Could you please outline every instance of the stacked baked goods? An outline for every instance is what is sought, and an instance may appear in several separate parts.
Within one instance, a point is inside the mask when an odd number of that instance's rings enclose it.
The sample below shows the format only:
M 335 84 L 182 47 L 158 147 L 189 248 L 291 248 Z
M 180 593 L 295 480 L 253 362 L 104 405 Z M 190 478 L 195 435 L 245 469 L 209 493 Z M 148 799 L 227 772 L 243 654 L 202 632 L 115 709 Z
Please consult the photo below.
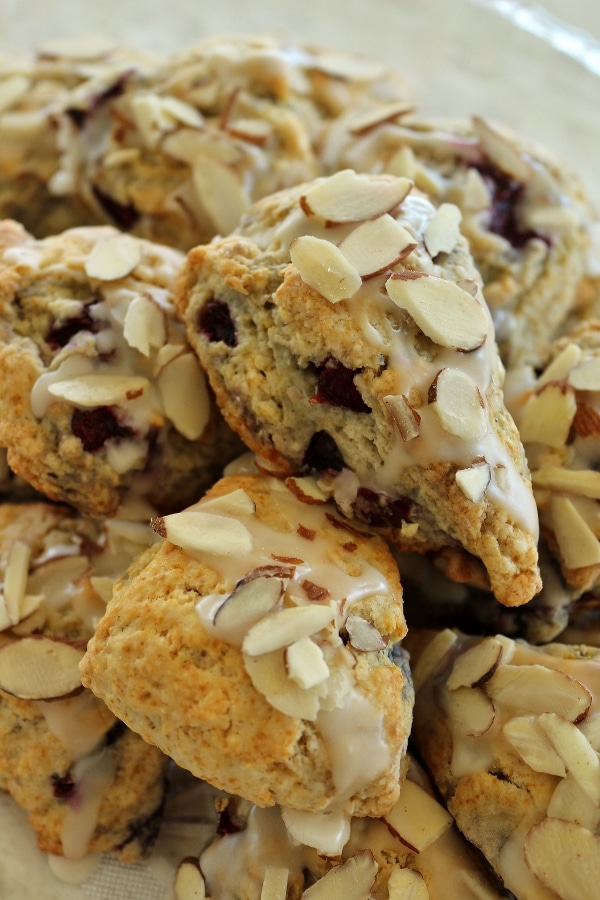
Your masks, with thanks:
M 597 465 L 600 428 L 600 322 L 593 317 L 600 292 L 588 266 L 595 219 L 578 176 L 549 152 L 478 116 L 452 123 L 416 114 L 404 80 L 376 63 L 319 48 L 285 47 L 264 38 L 208 40 L 165 61 L 101 44 L 45 53 L 0 72 L 0 439 L 3 450 L 0 517 L 0 783 L 27 811 L 42 851 L 74 861 L 104 851 L 128 863 L 150 853 L 174 765 L 212 786 L 216 799 L 214 835 L 173 873 L 176 898 L 275 900 L 443 898 L 593 898 L 600 867 L 600 716 L 595 685 L 600 669 L 600 633 L 595 623 L 600 565 Z

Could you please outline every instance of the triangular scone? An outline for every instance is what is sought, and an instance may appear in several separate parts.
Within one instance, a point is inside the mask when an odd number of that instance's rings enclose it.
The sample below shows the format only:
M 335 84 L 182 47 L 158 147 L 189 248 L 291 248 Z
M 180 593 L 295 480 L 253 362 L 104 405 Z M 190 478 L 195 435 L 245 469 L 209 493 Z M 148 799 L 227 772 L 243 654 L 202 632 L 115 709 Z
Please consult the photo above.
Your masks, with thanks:
M 537 560 L 537 516 L 522 446 L 502 397 L 503 368 L 497 353 L 492 322 L 480 290 L 480 279 L 459 228 L 441 220 L 433 205 L 404 178 L 358 175 L 348 170 L 281 193 L 256 204 L 233 235 L 191 251 L 179 282 L 177 302 L 191 342 L 206 369 L 225 417 L 246 443 L 280 473 L 318 472 L 342 511 L 377 527 L 404 549 L 464 549 L 483 562 L 496 597 L 508 606 L 526 603 L 540 588 Z
M 83 681 L 129 726 L 199 778 L 263 806 L 282 805 L 305 811 L 335 810 L 340 816 L 381 814 L 397 800 L 400 769 L 411 725 L 412 693 L 410 678 L 390 655 L 392 645 L 406 633 L 398 571 L 383 539 L 348 527 L 331 503 L 324 503 L 311 479 L 284 481 L 256 473 L 241 473 L 224 478 L 193 508 L 157 520 L 155 526 L 167 539 L 141 559 L 117 587 L 82 663 Z
M 200 856 L 199 865 L 207 896 L 219 900 L 231 897 L 258 898 L 277 882 L 282 897 L 298 900 L 308 888 L 307 899 L 324 900 L 339 897 L 349 900 L 443 900 L 450 897 L 462 900 L 498 900 L 506 893 L 489 873 L 483 862 L 462 837 L 444 807 L 435 799 L 429 779 L 415 760 L 410 757 L 407 777 L 402 786 L 397 804 L 389 814 L 381 818 L 353 818 L 343 840 L 343 850 L 338 850 L 335 817 L 294 817 L 278 808 L 261 809 L 232 797 L 221 814 L 217 837 Z M 194 864 L 188 858 L 183 865 Z
M 361 127 L 361 118 L 350 109 L 344 117 L 332 122 L 321 153 L 325 172 L 350 167 L 363 172 L 386 172 L 409 177 L 450 217 L 448 204 L 457 204 L 462 214 L 461 226 L 483 280 L 483 292 L 495 322 L 501 355 L 507 367 L 528 362 L 536 366 L 545 360 L 548 345 L 576 302 L 583 302 L 593 288 L 593 281 L 586 276 L 588 252 L 592 238 L 594 214 L 578 173 L 542 146 L 530 142 L 502 124 L 475 116 L 469 119 L 401 114 L 394 119 L 374 114 L 368 128 Z
M 482 851 L 507 888 L 524 900 L 594 900 L 598 895 L 600 864 L 600 651 L 591 647 L 548 644 L 542 649 L 501 636 L 474 639 L 449 630 L 435 633 L 412 631 L 405 643 L 411 655 L 417 695 L 413 733 L 414 743 L 463 834 Z

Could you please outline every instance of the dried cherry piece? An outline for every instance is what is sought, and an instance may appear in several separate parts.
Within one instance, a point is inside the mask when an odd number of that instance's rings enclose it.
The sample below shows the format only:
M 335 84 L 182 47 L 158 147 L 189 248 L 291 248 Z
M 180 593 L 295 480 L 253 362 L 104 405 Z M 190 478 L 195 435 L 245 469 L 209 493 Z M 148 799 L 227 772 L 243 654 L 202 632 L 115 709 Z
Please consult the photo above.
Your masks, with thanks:
M 95 452 L 101 449 L 108 439 L 133 437 L 132 429 L 119 423 L 114 411 L 111 407 L 100 406 L 89 409 L 75 409 L 71 419 L 71 429 L 73 434 L 81 440 L 85 452 Z
M 245 830 L 246 824 L 237 814 L 235 809 L 229 804 L 219 811 L 218 823 L 216 830 L 217 834 L 221 836 L 238 833 Z
M 221 341 L 233 349 L 237 344 L 237 335 L 228 304 L 219 298 L 210 298 L 203 306 L 199 312 L 197 322 L 198 331 L 206 337 L 209 342 L 216 342 Z
M 123 204 L 107 194 L 94 184 L 92 190 L 97 201 L 109 218 L 123 231 L 130 231 L 137 223 L 140 217 L 140 214 L 133 204 Z
M 99 329 L 99 325 L 98 321 L 93 319 L 86 307 L 80 315 L 67 319 L 60 323 L 54 323 L 49 329 L 46 336 L 46 341 L 52 349 L 58 349 L 67 345 L 73 336 L 82 331 L 88 331 L 95 334 Z
M 549 244 L 548 238 L 528 228 L 524 228 L 519 221 L 518 212 L 518 206 L 522 198 L 525 188 L 524 184 L 512 178 L 490 163 L 487 163 L 476 167 L 484 179 L 490 191 L 492 200 L 490 219 L 488 227 L 491 232 L 503 237 L 510 242 L 512 246 L 518 249 L 523 247 L 531 239 L 537 238 Z
M 343 457 L 334 439 L 325 431 L 318 431 L 313 434 L 304 455 L 303 462 L 303 469 L 310 471 L 322 472 L 329 471 L 339 472 L 344 468 L 345 464 Z
M 333 357 L 329 357 L 318 367 L 317 390 L 310 402 L 330 405 L 360 413 L 370 413 L 371 409 L 367 406 L 354 382 L 354 377 L 362 370 L 354 370 L 347 367 L 340 361 Z
M 53 795 L 56 799 L 66 800 L 70 798 L 75 794 L 76 788 L 76 784 L 73 778 L 70 770 L 63 776 L 61 776 L 56 773 L 51 774 L 51 779 Z
M 374 527 L 400 527 L 403 523 L 411 520 L 412 504 L 408 498 L 398 498 L 393 500 L 385 495 L 363 487 L 358 490 L 354 507 L 354 511 L 357 517 Z

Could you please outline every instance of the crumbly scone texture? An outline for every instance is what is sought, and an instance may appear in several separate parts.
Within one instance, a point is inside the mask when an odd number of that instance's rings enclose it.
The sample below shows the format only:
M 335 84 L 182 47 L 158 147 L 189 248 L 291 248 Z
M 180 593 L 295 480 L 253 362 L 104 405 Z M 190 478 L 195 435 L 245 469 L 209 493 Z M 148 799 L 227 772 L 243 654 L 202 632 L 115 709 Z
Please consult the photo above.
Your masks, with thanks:
M 82 680 L 133 730 L 165 752 L 181 766 L 218 787 L 263 806 L 282 805 L 313 811 L 323 809 L 336 793 L 330 759 L 317 722 L 277 711 L 253 685 L 245 668 L 241 648 L 209 633 L 196 611 L 196 603 L 205 596 L 227 592 L 232 586 L 222 574 L 167 540 L 138 559 L 122 583 L 116 585 L 112 599 L 81 664 Z M 366 816 L 392 806 L 398 793 L 399 768 L 410 729 L 412 694 L 408 678 L 382 653 L 357 653 L 353 675 L 356 690 L 382 718 L 382 736 L 389 750 L 389 768 L 345 801 L 346 811 Z M 337 565 L 347 574 L 358 575 L 370 564 L 384 574 L 389 586 L 352 606 L 352 610 L 367 617 L 382 634 L 397 635 L 405 633 L 397 568 L 380 538 L 347 531 L 341 520 L 329 526 L 327 538 Z M 206 495 L 212 499 L 242 488 L 255 503 L 258 520 L 276 533 L 293 533 L 299 523 L 289 521 L 268 478 L 240 474 L 221 480 Z
M 37 242 L 18 225 L 8 220 L 0 225 L 0 245 L 4 248 L 0 266 L 0 375 L 4 388 L 0 402 L 0 443 L 6 448 L 10 468 L 48 498 L 72 504 L 88 516 L 112 515 L 127 492 L 135 491 L 164 512 L 187 504 L 217 477 L 223 464 L 238 452 L 238 443 L 218 413 L 172 311 L 170 289 L 182 258 L 176 251 L 118 233 L 108 226 L 74 229 Z M 112 380 L 118 393 L 73 401 L 50 393 L 47 389 L 51 383 L 81 376 Z M 87 274 L 95 253 L 107 242 L 116 242 L 116 255 L 121 238 L 132 253 L 132 265 L 119 273 Z M 176 412 L 174 425 L 162 379 L 169 378 L 169 362 L 176 366 L 191 363 L 189 374 L 176 376 L 190 406 Z M 155 337 L 142 337 L 142 343 L 126 329 L 130 307 L 148 314 L 142 333 L 151 320 L 159 327 Z M 187 431 L 186 421 L 191 421 L 204 403 L 204 425 Z M 120 392 L 118 379 L 134 377 L 133 387 Z
M 481 851 L 506 886 L 518 896 L 555 897 L 547 882 L 540 882 L 524 862 L 531 830 L 554 817 L 581 824 L 597 835 L 597 819 L 586 817 L 589 800 L 570 786 L 570 811 L 563 805 L 559 813 L 555 793 L 561 787 L 561 776 L 549 773 L 540 757 L 534 768 L 507 737 L 504 729 L 507 723 L 525 718 L 533 724 L 538 716 L 555 712 L 557 698 L 553 688 L 540 682 L 538 700 L 523 697 L 527 681 L 518 681 L 526 668 L 543 669 L 546 674 L 564 673 L 566 682 L 584 684 L 592 704 L 572 726 L 581 724 L 592 746 L 596 748 L 595 738 L 585 728 L 598 714 L 593 697 L 600 667 L 598 649 L 584 645 L 548 644 L 541 648 L 499 637 L 504 646 L 499 664 L 479 685 L 459 687 L 457 691 L 494 694 L 494 676 L 508 668 L 516 676 L 512 693 L 493 700 L 495 711 L 491 727 L 485 733 L 468 735 L 469 717 L 461 723 L 458 704 L 453 711 L 448 696 L 457 688 L 448 689 L 446 682 L 457 660 L 487 639 L 469 637 L 458 632 L 438 632 L 415 629 L 411 631 L 403 644 L 409 652 L 416 681 L 417 695 L 412 738 L 415 747 L 465 837 Z M 582 871 L 589 865 L 583 858 Z M 433 649 L 437 640 L 441 649 Z M 568 768 L 562 776 L 570 777 Z
M 437 204 L 454 203 L 462 210 L 461 226 L 483 280 L 483 291 L 495 321 L 500 352 L 507 368 L 524 364 L 540 365 L 546 360 L 548 347 L 575 306 L 588 301 L 593 282 L 585 276 L 594 215 L 579 174 L 545 147 L 528 140 L 503 124 L 474 117 L 467 119 L 404 114 L 392 121 L 383 120 L 364 133 L 356 133 L 351 112 L 331 124 L 322 152 L 326 172 L 349 166 L 359 171 L 384 172 L 410 177 Z
M 380 277 L 370 277 L 352 300 L 333 303 L 304 281 L 290 259 L 288 245 L 303 229 L 312 227 L 298 207 L 310 186 L 301 185 L 256 204 L 234 235 L 191 250 L 178 282 L 176 302 L 187 327 L 188 337 L 208 375 L 224 417 L 247 445 L 281 471 L 294 472 L 310 469 L 330 474 L 349 468 L 358 481 L 346 493 L 346 510 L 381 529 L 401 549 L 421 551 L 445 549 L 464 568 L 464 551 L 482 561 L 487 573 L 473 567 L 479 582 L 486 580 L 502 604 L 519 606 L 540 591 L 536 544 L 537 520 L 523 447 L 502 398 L 502 366 L 492 347 L 479 395 L 488 412 L 487 434 L 494 443 L 493 455 L 513 472 L 511 491 L 518 487 L 521 499 L 513 506 L 484 494 L 476 503 L 467 497 L 456 482 L 457 469 L 485 460 L 486 446 L 460 442 L 438 429 L 435 437 L 402 441 L 386 403 L 398 390 L 398 381 L 404 379 L 402 389 L 422 417 L 429 414 L 430 388 L 443 365 L 461 366 L 470 353 L 446 355 L 399 311 L 382 300 L 383 283 L 391 272 L 423 272 L 451 280 L 478 279 L 464 240 L 458 237 L 455 248 L 432 261 L 423 246 L 423 230 L 434 209 L 419 194 L 413 197 L 413 213 L 397 216 L 414 237 L 416 250 Z M 333 399 L 321 396 L 323 380 L 332 371 Z M 328 235 L 336 230 L 327 227 L 318 233 Z M 529 509 L 525 524 L 520 514 Z
M 37 701 L 21 699 L 0 689 L 0 786 L 26 811 L 41 850 L 59 856 L 73 847 L 74 831 L 81 834 L 81 851 L 114 853 L 122 862 L 135 862 L 147 856 L 158 833 L 168 759 L 155 747 L 149 745 L 119 722 L 105 704 L 86 689 L 71 697 Z M 93 633 L 92 617 L 100 615 L 103 606 L 90 581 L 90 559 L 101 557 L 102 529 L 99 523 L 82 519 L 67 508 L 39 502 L 0 505 L 0 564 L 5 571 L 12 548 L 21 543 L 29 549 L 33 573 L 46 562 L 48 594 L 41 607 L 20 622 L 0 632 L 0 649 L 30 635 L 60 639 L 79 645 Z M 68 574 L 55 575 L 65 559 L 74 559 L 78 579 L 70 584 Z M 97 809 L 89 809 L 89 795 L 96 792 Z M 65 830 L 70 831 L 66 846 L 63 842 Z M 79 569 L 76 560 L 85 557 Z

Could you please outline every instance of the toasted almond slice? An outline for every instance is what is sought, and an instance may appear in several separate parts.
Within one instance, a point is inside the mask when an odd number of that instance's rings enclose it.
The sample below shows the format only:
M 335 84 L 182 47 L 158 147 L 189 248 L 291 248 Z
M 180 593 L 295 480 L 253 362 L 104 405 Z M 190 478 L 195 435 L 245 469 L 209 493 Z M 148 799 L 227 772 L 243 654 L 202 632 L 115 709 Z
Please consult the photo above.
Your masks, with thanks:
M 536 664 L 530 665 L 518 665 L 502 664 L 485 685 L 485 690 L 495 703 L 509 707 L 517 713 L 526 713 L 540 714 L 546 712 L 554 712 L 574 723 L 584 719 L 590 707 L 592 698 L 588 689 L 576 679 L 560 671 Z
M 568 376 L 568 382 L 574 389 L 585 391 L 596 391 L 600 390 L 600 355 L 589 359 L 585 359 L 576 366 L 572 368 Z
M 543 443 L 556 448 L 562 448 L 566 444 L 570 430 L 577 408 L 577 402 L 574 390 L 563 383 L 552 382 L 544 386 L 527 400 L 521 411 L 519 418 L 519 429 L 521 440 L 525 443 L 534 442 Z
M 290 257 L 302 280 L 332 303 L 351 298 L 361 286 L 362 280 L 356 269 L 338 247 L 326 240 L 310 235 L 302 235 L 294 240 L 290 246 Z
M 44 595 L 46 603 L 51 609 L 59 609 L 64 606 L 72 594 L 74 585 L 83 575 L 89 567 L 89 562 L 85 556 L 79 554 L 51 559 L 44 563 L 35 567 L 29 576 L 27 583 L 27 594 L 38 595 Z
M 478 687 L 485 683 L 495 672 L 503 658 L 504 648 L 502 644 L 497 638 L 488 637 L 470 647 L 455 659 L 451 672 L 446 681 L 446 686 L 450 691 L 460 687 Z
M 387 643 L 379 632 L 372 623 L 360 616 L 355 615 L 351 615 L 347 617 L 345 625 L 349 636 L 351 646 L 359 651 L 370 652 L 380 651 L 386 649 Z
M 54 382 L 48 386 L 49 393 L 53 396 L 83 407 L 90 407 L 120 404 L 139 397 L 149 388 L 150 382 L 145 377 L 130 375 L 89 374 L 73 378 Z
M 398 430 L 403 441 L 409 441 L 419 436 L 421 418 L 418 412 L 413 407 L 406 396 L 402 395 L 388 395 L 383 397 L 383 402 L 386 408 L 389 412 Z
M 321 649 L 310 637 L 306 636 L 296 641 L 287 647 L 285 651 L 285 664 L 288 676 L 302 688 L 307 689 L 322 683 L 329 677 L 330 672 Z
M 231 593 L 225 597 L 214 615 L 214 627 L 216 635 L 231 643 L 240 645 L 249 628 L 259 621 L 276 607 L 284 594 L 286 581 L 279 577 L 264 575 L 256 577 L 250 577 L 239 582 Z
M 436 634 L 427 645 L 417 660 L 412 672 L 415 692 L 418 692 L 423 685 L 430 677 L 434 673 L 449 651 L 457 643 L 457 636 L 455 632 L 449 629 L 444 629 Z
M 521 757 L 534 771 L 562 777 L 566 774 L 566 768 L 563 760 L 554 749 L 547 736 L 534 719 L 528 716 L 510 718 L 503 727 L 503 734 L 511 745 Z
M 157 304 L 147 297 L 141 295 L 134 298 L 128 306 L 123 325 L 123 334 L 129 346 L 148 357 L 152 349 L 162 347 L 166 339 L 166 326 L 164 313 Z
M 552 381 L 562 381 L 567 378 L 572 368 L 580 363 L 582 356 L 582 350 L 577 344 L 570 343 L 560 352 L 556 358 L 549 363 L 540 376 L 537 381 L 537 387 L 539 388 Z
M 453 820 L 451 815 L 430 795 L 413 781 L 407 779 L 403 782 L 398 800 L 393 808 L 386 814 L 382 818 L 389 830 L 403 843 L 415 852 L 421 852 L 437 840 L 452 824 Z
M 571 774 L 567 774 L 557 784 L 548 805 L 547 813 L 549 817 L 575 822 L 595 832 L 600 822 L 600 808 L 593 803 L 587 793 L 583 791 Z
M 600 881 L 600 838 L 587 829 L 575 823 L 553 818 L 547 818 L 531 828 L 526 837 L 524 847 L 525 859 L 528 867 L 544 886 L 553 891 L 563 900 L 596 900 Z
M 223 235 L 229 234 L 236 226 L 239 220 L 250 204 L 250 200 L 246 190 L 238 174 L 230 167 L 221 161 L 208 155 L 198 153 L 195 158 L 195 162 L 192 169 L 194 187 L 201 202 L 219 233 Z
M 417 246 L 412 235 L 395 219 L 387 213 L 361 223 L 348 234 L 339 244 L 339 248 L 361 277 L 365 279 L 381 273 L 392 267 L 411 253 Z
M 286 900 L 287 894 L 287 887 L 289 875 L 289 868 L 269 866 L 265 871 L 263 882 L 261 889 L 260 900 Z
M 563 496 L 553 496 L 550 504 L 552 522 L 555 536 L 563 562 L 569 568 L 574 569 L 587 566 L 600 564 L 600 543 L 571 500 Z
M 414 110 L 414 104 L 408 101 L 399 100 L 388 103 L 368 111 L 369 112 L 362 112 L 352 118 L 349 124 L 348 129 L 352 135 L 357 136 L 365 134 L 379 126 L 393 121 L 399 117 L 411 112 Z
M 473 129 L 483 150 L 490 160 L 502 171 L 506 173 L 519 182 L 526 183 L 532 178 L 534 171 L 531 165 L 512 140 L 499 129 L 488 121 L 478 116 L 472 116 Z
M 600 752 L 600 716 L 597 712 L 595 715 L 586 717 L 586 719 L 582 722 L 578 726 L 589 742 L 595 751 Z
M 450 253 L 455 248 L 460 236 L 461 211 L 455 204 L 442 202 L 428 223 L 423 236 L 425 246 L 432 259 L 440 253 Z
M 330 606 L 322 606 L 317 604 L 287 608 L 276 611 L 257 622 L 248 632 L 243 643 L 243 652 L 250 656 L 258 656 L 288 646 L 303 637 L 309 636 L 319 631 L 325 627 L 333 620 L 334 612 Z
M 457 484 L 465 496 L 474 503 L 478 503 L 482 501 L 491 480 L 491 468 L 487 462 L 481 462 L 467 468 L 456 470 L 455 479 Z
M 600 412 L 592 405 L 580 399 L 577 402 L 577 409 L 572 424 L 572 431 L 579 437 L 584 438 L 592 436 L 596 438 L 600 437 Z
M 4 599 L 7 613 L 11 624 L 16 625 L 21 618 L 21 608 L 26 591 L 31 553 L 30 546 L 20 541 L 16 541 L 11 545 L 8 555 L 6 568 L 4 576 Z
M 333 809 L 322 812 L 309 812 L 286 808 L 281 808 L 282 817 L 287 829 L 293 840 L 302 845 L 312 847 L 325 856 L 340 856 L 344 847 L 350 836 L 350 817 L 340 809 Z
M 183 353 L 162 368 L 158 376 L 158 385 L 165 413 L 177 430 L 187 439 L 193 441 L 201 437 L 210 419 L 211 407 L 205 375 L 196 358 L 192 353 Z
M 108 604 L 112 597 L 112 594 L 115 581 L 113 578 L 106 576 L 91 576 L 89 580 L 91 586 L 105 604 Z
M 445 431 L 465 440 L 478 440 L 486 434 L 488 429 L 487 415 L 478 387 L 468 374 L 459 369 L 448 367 L 440 371 L 430 389 L 429 403 L 438 416 Z
M 251 552 L 253 545 L 251 533 L 242 522 L 232 518 L 208 513 L 195 509 L 172 514 L 152 520 L 150 525 L 159 535 L 187 551 L 211 553 L 220 556 L 238 556 Z
M 290 477 L 286 479 L 285 483 L 295 496 L 303 502 L 310 504 L 324 504 L 329 498 L 321 489 L 315 478 L 306 476 L 308 477 Z
M 103 281 L 110 281 L 123 278 L 132 273 L 142 258 L 142 246 L 139 240 L 129 235 L 117 234 L 102 240 L 95 244 L 84 264 L 86 274 L 91 278 L 96 278 Z
M 273 708 L 288 716 L 314 722 L 317 717 L 320 706 L 320 697 L 324 692 L 322 684 L 305 690 L 287 676 L 283 648 L 257 656 L 244 656 L 244 667 L 254 687 Z
M 79 663 L 84 655 L 84 651 L 64 641 L 42 637 L 25 637 L 0 648 L 0 689 L 21 699 L 32 700 L 52 699 L 66 697 L 83 689 L 79 673 Z
M 201 511 L 209 511 L 218 514 L 233 516 L 251 515 L 255 513 L 256 509 L 255 503 L 245 490 L 239 488 L 216 497 L 211 497 L 202 501 L 201 506 Z
M 458 687 L 451 691 L 444 691 L 443 696 L 443 703 L 454 730 L 459 734 L 465 734 L 471 736 L 480 736 L 489 730 L 495 720 L 495 710 L 493 702 L 480 688 Z
M 199 859 L 195 857 L 187 857 L 181 860 L 177 868 L 173 889 L 174 889 L 175 900 L 205 900 L 206 896 L 205 882 L 200 867 Z
M 6 602 L 3 594 L 0 593 L 0 632 L 4 631 L 10 628 L 14 624 L 11 619 L 8 612 Z M 0 633 L 0 648 L 2 645 L 1 640 L 2 636 Z
M 307 216 L 314 217 L 327 224 L 365 221 L 390 212 L 404 200 L 412 188 L 412 182 L 407 179 L 390 176 L 359 174 L 350 169 L 345 169 L 314 184 L 300 199 L 300 205 Z
M 522 216 L 523 226 L 544 235 L 552 236 L 566 234 L 578 229 L 582 221 L 581 214 L 572 207 L 568 207 L 559 203 L 544 205 L 528 205 L 524 208 Z
M 319 880 L 302 893 L 302 900 L 369 900 L 370 892 L 376 877 L 379 866 L 370 850 L 360 850 L 344 862 L 332 868 Z
M 233 122 L 228 122 L 226 130 L 233 136 L 252 144 L 259 146 L 264 146 L 273 134 L 273 127 L 272 123 L 260 119 L 244 118 L 236 118 Z
M 465 351 L 475 350 L 483 344 L 488 334 L 490 326 L 486 311 L 479 301 L 468 292 L 454 283 L 436 276 L 410 272 L 396 272 L 386 282 L 387 293 L 395 304 L 409 313 L 423 333 L 440 346 Z
M 573 470 L 555 466 L 545 466 L 532 472 L 532 480 L 535 487 L 546 488 L 551 490 L 562 491 L 587 497 L 595 500 L 600 499 L 600 473 L 594 470 L 587 469 L 579 470 Z
M 417 871 L 407 868 L 400 868 L 396 867 L 392 870 L 388 883 L 388 900 L 429 900 L 430 895 L 422 875 Z
M 538 718 L 538 723 L 548 737 L 557 754 L 561 757 L 567 769 L 595 806 L 600 806 L 600 759 L 597 753 L 593 749 L 584 735 L 572 722 L 554 713 L 543 713 Z

